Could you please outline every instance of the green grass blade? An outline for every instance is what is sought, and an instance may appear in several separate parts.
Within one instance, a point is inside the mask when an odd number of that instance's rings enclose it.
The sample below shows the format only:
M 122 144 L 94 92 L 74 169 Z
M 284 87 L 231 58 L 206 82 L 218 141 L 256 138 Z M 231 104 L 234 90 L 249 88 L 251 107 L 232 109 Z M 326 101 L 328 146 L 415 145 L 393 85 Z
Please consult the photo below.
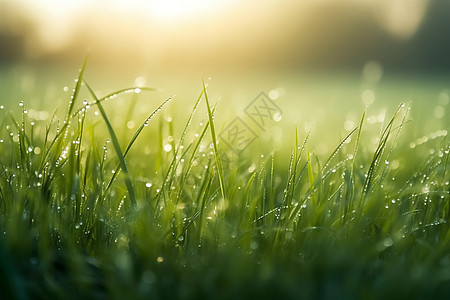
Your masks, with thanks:
M 205 98 L 208 115 L 211 130 L 211 134 L 213 145 L 215 158 L 218 171 L 221 193 L 224 201 L 228 200 L 227 199 L 226 196 L 224 179 L 222 167 L 219 153 L 218 149 L 214 123 L 213 116 L 210 104 L 209 103 L 208 95 L 206 90 L 206 86 L 204 80 L 202 79 L 203 86 L 203 90 Z
M 56 144 L 60 137 L 67 129 L 69 125 L 72 118 L 77 115 L 78 112 L 73 115 L 72 116 L 72 112 L 80 91 L 84 76 L 84 72 L 85 72 L 88 59 L 87 55 L 84 60 L 83 64 L 80 70 L 73 93 L 69 102 L 69 106 L 64 123 L 60 130 L 56 134 L 45 153 L 42 157 L 41 164 L 41 171 L 43 168 L 44 163 L 48 160 L 48 156 L 50 155 L 51 151 Z
M 136 205 L 136 201 L 134 189 L 128 172 L 126 162 L 116 135 L 114 130 L 104 110 L 102 104 L 98 100 L 97 96 L 87 83 L 85 84 L 94 100 L 95 100 L 98 106 L 99 110 L 106 125 L 109 133 L 111 137 L 111 140 L 117 156 L 119 160 L 120 164 L 125 176 L 125 181 L 130 199 L 131 205 L 134 206 Z
M 323 170 L 324 170 L 328 167 L 332 160 L 343 146 L 348 139 L 355 133 L 358 128 L 358 127 L 353 128 L 350 132 L 341 142 L 334 150 L 330 156 L 329 156 L 324 165 Z
M 75 86 L 74 91 L 69 102 L 69 107 L 66 116 L 65 125 L 69 122 L 74 106 L 79 94 L 81 87 L 82 81 L 83 83 L 84 72 L 85 72 L 88 59 L 89 56 L 87 55 L 84 60 L 83 64 L 78 77 L 76 81 L 76 85 Z
M 308 176 L 310 185 L 311 197 L 311 203 L 313 210 L 316 206 L 316 201 L 314 191 L 314 178 L 312 166 L 311 162 L 311 158 L 309 148 L 308 151 L 308 155 L 307 153 L 308 161 Z
M 148 124 L 149 121 L 168 103 L 173 99 L 172 96 L 167 99 L 154 110 L 141 124 L 129 142 L 123 154 L 124 159 L 125 158 L 129 152 L 135 142 L 143 130 Z M 115 171 L 108 184 L 106 190 L 108 190 L 112 183 L 115 179 L 119 172 L 121 167 L 123 165 L 119 162 L 118 166 L 116 167 Z
M 123 94 L 132 93 L 132 92 L 136 93 L 137 89 L 139 92 L 144 91 L 153 91 L 157 90 L 156 88 L 146 87 L 129 87 L 112 92 L 98 99 L 98 102 L 94 101 L 89 103 L 84 104 L 84 106 L 75 111 L 70 117 L 70 119 L 71 119 L 77 116 L 77 114 L 81 112 L 87 108 L 85 107 L 90 107 L 98 105 L 99 102 L 104 102 L 111 99 L 115 98 L 119 95 Z

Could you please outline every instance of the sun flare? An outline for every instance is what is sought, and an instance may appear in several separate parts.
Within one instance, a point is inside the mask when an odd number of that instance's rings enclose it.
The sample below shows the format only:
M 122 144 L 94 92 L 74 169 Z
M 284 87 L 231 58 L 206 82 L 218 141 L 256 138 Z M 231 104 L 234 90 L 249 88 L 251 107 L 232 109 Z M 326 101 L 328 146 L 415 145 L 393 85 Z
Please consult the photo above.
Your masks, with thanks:
M 224 0 L 211 2 L 206 0 L 195 0 L 191 1 L 179 0 L 167 0 L 165 1 L 159 0 L 157 1 L 149 1 L 147 5 L 152 15 L 161 20 L 168 21 L 175 21 L 179 19 L 195 17 L 202 14 L 209 13 L 216 11 L 220 11 L 223 5 L 232 0 Z
M 212 13 L 219 13 L 230 5 L 235 0 L 221 0 L 217 1 L 197 0 L 185 1 L 187 0 L 165 0 L 141 1 L 116 1 L 115 4 L 118 8 L 125 9 L 138 9 L 143 13 L 150 15 L 152 19 L 167 22 L 176 22 L 194 18 L 204 15 L 208 15 Z

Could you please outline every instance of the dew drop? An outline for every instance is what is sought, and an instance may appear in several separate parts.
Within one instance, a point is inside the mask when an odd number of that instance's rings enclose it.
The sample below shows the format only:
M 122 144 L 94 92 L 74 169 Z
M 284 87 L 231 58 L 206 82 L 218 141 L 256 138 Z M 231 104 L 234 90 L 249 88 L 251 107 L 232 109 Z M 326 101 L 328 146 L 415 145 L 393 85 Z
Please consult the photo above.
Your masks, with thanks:
M 172 150 L 172 146 L 169 144 L 165 144 L 164 147 L 163 146 L 165 152 L 170 152 Z
M 391 247 L 393 244 L 393 240 L 390 238 L 385 238 L 383 241 L 383 245 L 386 247 Z

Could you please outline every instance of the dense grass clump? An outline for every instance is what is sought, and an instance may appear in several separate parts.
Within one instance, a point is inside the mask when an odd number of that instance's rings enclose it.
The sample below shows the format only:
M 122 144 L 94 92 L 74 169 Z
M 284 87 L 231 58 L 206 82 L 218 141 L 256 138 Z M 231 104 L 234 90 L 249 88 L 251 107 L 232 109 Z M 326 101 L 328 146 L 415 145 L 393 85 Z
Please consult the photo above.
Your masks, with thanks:
M 274 152 L 266 156 L 245 151 L 238 159 L 230 157 L 231 151 L 222 147 L 214 122 L 215 107 L 211 106 L 205 84 L 180 134 L 176 136 L 172 119 L 165 120 L 159 115 L 171 98 L 164 101 L 127 136 L 111 121 L 110 106 L 113 98 L 132 93 L 131 107 L 136 96 L 149 88 L 129 88 L 99 97 L 85 81 L 83 67 L 76 83 L 67 113 L 61 119 L 55 115 L 49 123 L 33 119 L 21 102 L 20 112 L 1 110 L 0 139 L 0 271 L 2 299 L 63 299 L 67 298 L 122 299 L 164 299 L 179 298 L 194 299 L 305 298 L 328 299 L 367 299 L 392 298 L 424 299 L 450 297 L 450 230 L 447 223 L 450 216 L 449 149 L 446 130 L 440 130 L 427 141 L 427 152 L 401 137 L 409 120 L 409 106 L 401 104 L 377 136 L 364 130 L 365 112 L 357 127 L 341 140 L 325 160 L 316 156 L 308 134 L 294 133 L 290 158 Z M 90 100 L 80 100 L 82 91 L 90 96 Z

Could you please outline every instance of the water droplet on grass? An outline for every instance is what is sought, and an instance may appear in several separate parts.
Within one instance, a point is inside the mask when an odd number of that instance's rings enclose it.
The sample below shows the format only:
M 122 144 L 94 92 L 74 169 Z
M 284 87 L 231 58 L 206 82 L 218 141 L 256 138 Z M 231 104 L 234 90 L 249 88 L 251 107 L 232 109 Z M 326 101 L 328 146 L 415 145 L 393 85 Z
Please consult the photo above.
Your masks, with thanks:
M 165 152 L 170 152 L 172 150 L 172 146 L 169 144 L 165 144 L 164 147 L 163 146 Z
M 393 240 L 390 238 L 385 238 L 383 241 L 383 246 L 388 247 L 392 246 L 393 244 Z

